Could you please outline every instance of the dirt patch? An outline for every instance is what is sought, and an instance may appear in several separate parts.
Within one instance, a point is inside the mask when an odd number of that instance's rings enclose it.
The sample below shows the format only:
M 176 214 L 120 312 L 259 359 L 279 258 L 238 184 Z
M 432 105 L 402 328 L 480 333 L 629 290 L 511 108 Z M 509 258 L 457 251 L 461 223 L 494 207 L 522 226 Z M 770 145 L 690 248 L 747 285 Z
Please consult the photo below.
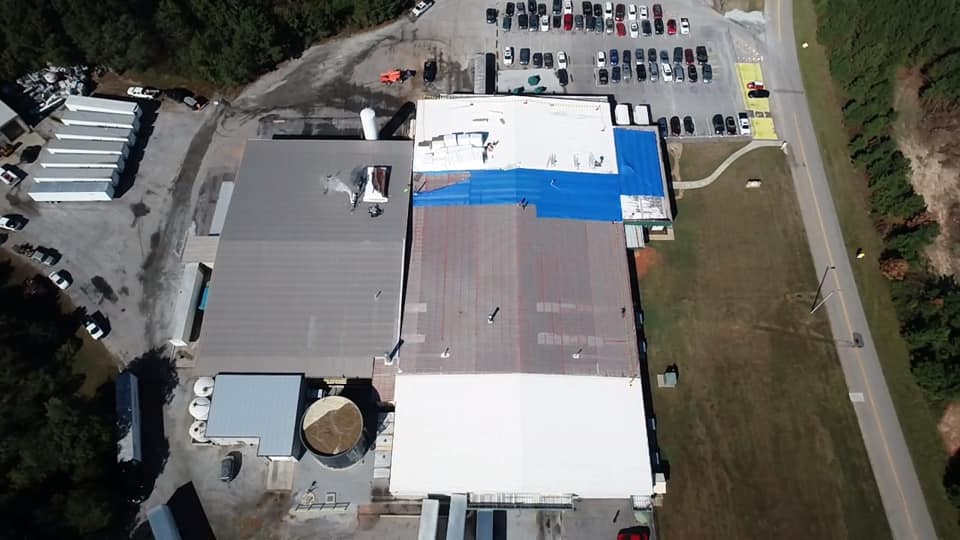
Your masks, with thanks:
M 937 427 L 943 442 L 947 454 L 954 455 L 960 448 L 960 403 L 951 403 L 947 407 Z
M 651 268 L 659 264 L 662 257 L 656 249 L 648 246 L 648 247 L 634 251 L 634 255 L 636 264 L 636 275 L 637 279 L 641 279 L 645 277 Z
M 927 251 L 931 264 L 938 273 L 952 275 L 960 274 L 960 155 L 954 143 L 960 135 L 960 112 L 925 111 L 919 93 L 924 81 L 921 75 L 915 72 L 904 72 L 899 75 L 896 90 L 894 106 L 898 114 L 894 129 L 899 148 L 911 163 L 912 171 L 910 180 L 915 191 L 923 196 L 929 211 L 940 225 L 941 233 Z

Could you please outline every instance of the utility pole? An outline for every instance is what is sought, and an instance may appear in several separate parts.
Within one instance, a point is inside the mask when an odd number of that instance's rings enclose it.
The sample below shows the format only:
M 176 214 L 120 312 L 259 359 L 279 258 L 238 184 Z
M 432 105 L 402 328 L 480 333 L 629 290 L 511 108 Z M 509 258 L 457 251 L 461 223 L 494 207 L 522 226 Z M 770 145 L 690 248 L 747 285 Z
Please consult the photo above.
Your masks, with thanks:
M 833 291 L 824 298 L 822 302 L 819 301 L 823 286 L 826 279 L 827 275 L 830 270 L 835 270 L 835 266 L 827 266 L 819 283 L 816 292 L 815 297 L 811 306 L 810 310 L 810 314 L 812 314 L 830 297 L 837 291 Z

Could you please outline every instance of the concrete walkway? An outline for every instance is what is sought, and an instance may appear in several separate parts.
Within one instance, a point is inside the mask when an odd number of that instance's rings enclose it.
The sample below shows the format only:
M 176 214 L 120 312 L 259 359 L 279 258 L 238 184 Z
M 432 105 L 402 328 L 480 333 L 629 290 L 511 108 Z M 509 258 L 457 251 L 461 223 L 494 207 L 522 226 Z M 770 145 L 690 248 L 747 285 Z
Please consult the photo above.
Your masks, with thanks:
M 707 186 L 714 182 L 730 165 L 743 155 L 755 149 L 765 147 L 780 147 L 784 141 L 776 140 L 754 140 L 730 155 L 708 176 L 702 179 L 693 181 L 681 181 L 673 182 L 673 186 L 675 190 L 699 189 Z

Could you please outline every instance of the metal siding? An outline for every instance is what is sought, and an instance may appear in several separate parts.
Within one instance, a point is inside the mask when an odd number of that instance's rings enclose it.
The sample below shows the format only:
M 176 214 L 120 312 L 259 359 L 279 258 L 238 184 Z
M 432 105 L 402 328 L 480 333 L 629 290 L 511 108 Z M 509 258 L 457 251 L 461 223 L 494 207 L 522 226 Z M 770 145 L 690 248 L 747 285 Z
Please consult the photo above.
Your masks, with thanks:
M 424 499 L 422 502 L 418 533 L 418 540 L 436 540 L 439 517 L 439 501 L 435 499 Z
M 446 540 L 463 540 L 465 535 L 465 528 L 467 504 L 467 496 L 464 494 L 453 494 L 450 501 L 446 534 Z
M 299 427 L 299 412 L 303 382 L 303 375 L 275 375 L 221 374 L 216 376 L 206 434 L 211 439 L 225 439 L 251 437 L 259 438 L 258 456 L 291 456 L 296 450 L 296 431 Z
M 394 348 L 398 334 L 405 238 L 409 208 L 409 185 L 412 148 L 408 141 L 323 141 L 253 140 L 247 144 L 219 244 L 200 348 L 199 367 L 208 374 L 224 370 L 254 372 L 301 372 L 314 377 L 372 377 L 373 358 Z M 382 205 L 383 215 L 371 219 L 362 203 L 351 213 L 348 194 L 328 188 L 327 175 L 336 175 L 348 183 L 356 171 L 369 165 L 390 165 L 389 202 Z

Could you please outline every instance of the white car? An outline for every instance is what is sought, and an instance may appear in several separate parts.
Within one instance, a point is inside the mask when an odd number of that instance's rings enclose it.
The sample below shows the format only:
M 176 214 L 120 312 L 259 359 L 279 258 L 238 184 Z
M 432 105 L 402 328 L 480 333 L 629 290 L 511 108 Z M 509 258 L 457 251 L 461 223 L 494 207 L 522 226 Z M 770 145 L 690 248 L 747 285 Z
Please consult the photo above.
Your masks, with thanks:
M 690 26 L 688 18 L 681 18 L 680 21 L 680 30 L 679 30 L 681 35 L 688 35 L 690 32 Z
M 627 14 L 629 22 L 630 21 L 636 21 L 637 19 L 637 6 L 633 4 L 629 4 L 628 6 L 628 10 Z
M 0 229 L 15 231 L 21 230 L 26 224 L 26 220 L 17 216 L 13 215 L 5 215 L 0 218 Z
M 144 87 L 135 86 L 127 88 L 126 93 L 128 96 L 140 99 L 158 99 L 161 95 L 161 91 L 158 89 L 150 87 Z
M 508 66 L 513 64 L 514 56 L 514 48 L 509 46 L 504 48 L 503 59 L 503 63 Z
M 596 63 L 598 68 L 602 68 L 606 66 L 606 55 L 604 51 L 599 51 L 597 54 Z
M 550 20 L 549 16 L 545 15 L 540 19 L 540 31 L 543 32 L 548 32 L 550 29 Z
M 105 334 L 104 330 L 91 318 L 87 318 L 85 324 L 85 329 L 94 340 L 98 340 L 102 338 Z
M 611 2 L 606 2 L 604 5 L 604 16 L 608 19 L 613 17 L 613 3 Z
M 739 125 L 739 130 L 741 135 L 749 136 L 752 132 L 748 115 L 745 111 L 738 113 Z
M 639 26 L 637 22 L 632 22 L 631 21 L 629 30 L 631 39 L 632 38 L 638 38 L 639 36 Z
M 639 18 L 642 19 L 648 19 L 648 9 L 646 5 L 640 5 L 639 8 Z
M 558 69 L 566 69 L 568 60 L 566 55 L 564 51 L 558 51 L 556 59 Z
M 61 270 L 51 272 L 48 277 L 59 289 L 64 290 L 68 288 L 72 284 L 72 280 L 69 274 Z
M 415 18 L 420 16 L 431 7 L 435 4 L 433 0 L 424 0 L 417 3 L 413 9 L 412 7 L 411 13 Z
M 0 167 L 0 182 L 6 185 L 10 186 L 20 183 L 25 177 L 25 173 L 20 172 L 17 170 L 9 167 L 5 164 Z
M 565 0 L 563 10 L 563 14 L 573 14 L 573 5 L 572 0 Z
M 662 63 L 661 67 L 662 79 L 665 82 L 673 82 L 672 70 L 671 66 L 667 63 Z

